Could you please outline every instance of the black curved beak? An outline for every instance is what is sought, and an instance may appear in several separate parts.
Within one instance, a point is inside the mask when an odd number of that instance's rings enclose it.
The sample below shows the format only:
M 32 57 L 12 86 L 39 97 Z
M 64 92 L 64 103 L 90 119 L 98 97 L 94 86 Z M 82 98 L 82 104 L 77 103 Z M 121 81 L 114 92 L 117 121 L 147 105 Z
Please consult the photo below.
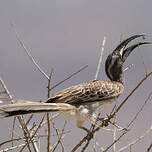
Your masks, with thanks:
M 132 36 L 126 39 L 117 46 L 116 49 L 112 52 L 118 54 L 122 57 L 122 61 L 125 62 L 125 61 L 131 52 L 136 48 L 144 44 L 152 44 L 152 42 L 140 42 L 131 46 L 126 49 L 125 48 L 129 42 L 130 42 L 135 39 L 139 37 L 143 37 L 144 40 L 145 38 L 144 39 L 145 35 L 135 35 L 133 36 Z
M 136 44 L 129 47 L 123 51 L 122 58 L 123 62 L 125 62 L 125 61 L 129 55 L 133 50 L 141 45 L 146 44 L 152 44 L 152 42 L 140 42 Z

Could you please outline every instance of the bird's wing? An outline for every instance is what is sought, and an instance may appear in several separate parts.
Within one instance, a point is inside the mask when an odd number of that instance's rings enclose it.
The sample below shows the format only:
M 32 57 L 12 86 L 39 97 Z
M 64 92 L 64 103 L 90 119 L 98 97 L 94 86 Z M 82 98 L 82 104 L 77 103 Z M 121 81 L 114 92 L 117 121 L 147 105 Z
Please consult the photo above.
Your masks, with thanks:
M 77 104 L 89 102 L 100 101 L 107 99 L 108 99 L 119 96 L 123 91 L 124 88 L 122 84 L 118 82 L 114 82 L 101 80 L 93 80 L 91 81 L 90 81 L 65 89 L 60 92 L 49 98 L 46 102 L 51 103 L 67 103 L 75 105 Z

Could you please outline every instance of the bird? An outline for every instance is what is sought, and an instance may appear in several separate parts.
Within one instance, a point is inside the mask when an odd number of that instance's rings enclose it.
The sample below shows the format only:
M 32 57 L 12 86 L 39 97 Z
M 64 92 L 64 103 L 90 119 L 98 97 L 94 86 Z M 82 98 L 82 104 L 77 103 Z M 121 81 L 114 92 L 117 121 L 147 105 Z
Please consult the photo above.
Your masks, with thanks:
M 142 37 L 144 38 L 144 33 L 139 35 L 134 35 L 122 41 L 108 56 L 105 62 L 105 72 L 109 80 L 90 80 L 86 82 L 66 88 L 50 97 L 45 101 L 40 103 L 31 101 L 23 102 L 17 102 L 13 104 L 0 105 L 0 110 L 5 117 L 8 117 L 32 113 L 51 112 L 58 112 L 69 118 L 75 118 L 77 122 L 77 127 L 84 130 L 88 132 L 89 130 L 82 124 L 87 120 L 93 124 L 98 120 L 103 120 L 103 118 L 99 118 L 97 114 L 96 115 L 96 110 L 101 106 L 117 101 L 118 97 L 123 93 L 124 89 L 124 71 L 123 67 L 124 63 L 132 51 L 136 48 L 142 45 L 146 44 L 150 44 L 152 42 L 139 42 L 127 48 L 126 47 L 131 41 L 137 38 Z

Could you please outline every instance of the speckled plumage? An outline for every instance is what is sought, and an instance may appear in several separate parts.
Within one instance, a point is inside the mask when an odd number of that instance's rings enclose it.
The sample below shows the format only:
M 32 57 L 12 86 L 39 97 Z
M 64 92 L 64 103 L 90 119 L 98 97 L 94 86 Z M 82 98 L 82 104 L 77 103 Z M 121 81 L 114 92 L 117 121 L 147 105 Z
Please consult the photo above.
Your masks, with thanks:
M 82 126 L 84 121 L 87 120 L 92 123 L 95 123 L 97 118 L 97 115 L 95 114 L 96 110 L 97 109 L 102 105 L 106 105 L 110 103 L 110 104 L 117 100 L 117 97 L 123 92 L 124 88 L 123 84 L 119 82 L 114 81 L 98 80 L 90 80 L 92 81 L 85 82 L 81 84 L 70 87 L 63 90 L 59 92 L 53 96 L 49 98 L 46 102 L 49 103 L 58 103 L 58 104 L 62 103 L 66 103 L 74 106 L 77 107 L 76 110 L 73 110 L 65 112 L 60 112 L 67 117 L 71 118 L 75 118 L 77 121 L 77 126 L 87 131 L 87 129 L 86 128 Z
M 54 95 L 47 100 L 48 103 L 66 103 L 78 106 L 82 104 L 94 102 L 98 101 L 99 102 L 105 102 L 109 99 L 117 97 L 123 92 L 124 88 L 123 84 L 118 82 L 113 81 L 99 80 L 92 80 L 81 84 L 70 87 L 63 90 Z

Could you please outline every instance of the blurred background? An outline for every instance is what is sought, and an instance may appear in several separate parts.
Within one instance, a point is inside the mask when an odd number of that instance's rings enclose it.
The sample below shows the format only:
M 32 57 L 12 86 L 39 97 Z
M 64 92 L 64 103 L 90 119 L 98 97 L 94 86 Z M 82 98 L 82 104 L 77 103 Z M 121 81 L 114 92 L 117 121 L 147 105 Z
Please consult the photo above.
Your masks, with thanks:
M 38 71 L 29 59 L 17 40 L 15 34 L 14 29 L 15 28 L 19 33 L 22 41 L 43 70 L 48 74 L 50 73 L 52 68 L 54 69 L 51 85 L 53 85 L 62 80 L 85 65 L 88 65 L 88 68 L 56 88 L 52 92 L 52 94 L 64 88 L 90 80 L 95 78 L 94 77 L 100 53 L 100 49 L 104 35 L 107 38 L 101 67 L 98 79 L 107 79 L 104 69 L 104 63 L 109 53 L 119 44 L 121 40 L 126 38 L 135 34 L 147 34 L 146 41 L 152 41 L 152 21 L 151 19 L 152 1 L 149 0 L 145 1 L 141 0 L 127 1 L 117 0 L 113 1 L 103 0 L 52 0 L 54 1 L 46 0 L 12 0 L 0 0 L 0 75 L 5 82 L 9 90 L 14 98 L 18 98 L 35 101 L 45 100 L 47 97 L 47 81 L 43 75 Z M 126 61 L 124 68 L 131 64 L 134 66 L 129 70 L 125 72 L 125 92 L 119 99 L 119 103 L 124 99 L 145 75 L 144 63 L 146 65 L 146 69 L 148 72 L 152 71 L 152 45 L 144 45 L 133 52 Z M 119 113 L 117 121 L 123 128 L 127 124 L 139 109 L 149 94 L 152 90 L 152 82 L 149 78 L 136 92 L 129 100 Z M 145 132 L 150 126 L 152 122 L 151 118 L 152 112 L 152 101 L 149 101 L 142 112 L 135 122 L 128 134 L 117 144 L 117 149 L 122 146 L 128 143 Z M 72 132 L 66 136 L 64 141 L 67 152 L 86 134 L 75 126 L 75 121 L 67 119 L 63 117 L 59 117 L 56 121 L 56 126 L 62 128 L 66 119 L 68 123 L 66 129 Z M 12 119 L 0 119 L 0 142 L 7 140 L 11 136 L 7 129 L 12 127 L 11 126 Z M 97 134 L 97 138 L 102 147 L 106 148 L 112 141 L 112 134 L 102 130 Z M 146 150 L 152 141 L 152 136 L 150 133 L 146 138 L 134 146 L 132 147 L 133 151 L 146 151 Z M 134 41 L 133 43 L 144 40 L 140 39 Z M 14 27 L 11 26 L 10 22 L 14 23 Z M 39 113 L 37 117 L 41 117 Z

